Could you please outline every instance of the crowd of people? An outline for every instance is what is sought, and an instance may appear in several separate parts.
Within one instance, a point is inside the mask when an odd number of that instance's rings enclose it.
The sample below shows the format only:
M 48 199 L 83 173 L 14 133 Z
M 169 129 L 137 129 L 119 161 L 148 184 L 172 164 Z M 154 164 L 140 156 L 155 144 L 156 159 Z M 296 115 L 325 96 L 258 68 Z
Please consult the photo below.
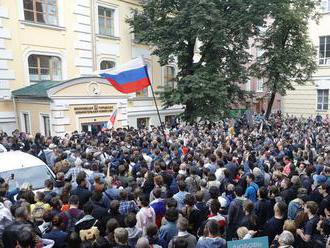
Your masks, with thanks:
M 0 144 L 8 150 L 23 150 L 43 160 L 53 171 L 56 176 L 54 180 L 48 179 L 44 182 L 45 190 L 35 192 L 29 183 L 29 178 L 15 189 L 9 189 L 7 178 L 0 178 L 0 237 L 4 248 L 20 247 L 91 248 L 111 247 L 122 248 L 207 248 L 226 248 L 228 241 L 267 237 L 270 247 L 288 248 L 293 247 L 330 247 L 330 122 L 327 117 L 301 118 L 286 116 L 276 113 L 266 120 L 261 116 L 255 116 L 252 122 L 243 117 L 225 120 L 217 123 L 189 124 L 175 124 L 164 131 L 156 127 L 139 129 L 123 128 L 83 133 L 74 132 L 63 137 L 45 137 L 39 134 L 33 136 L 16 130 L 12 134 L 0 133 Z

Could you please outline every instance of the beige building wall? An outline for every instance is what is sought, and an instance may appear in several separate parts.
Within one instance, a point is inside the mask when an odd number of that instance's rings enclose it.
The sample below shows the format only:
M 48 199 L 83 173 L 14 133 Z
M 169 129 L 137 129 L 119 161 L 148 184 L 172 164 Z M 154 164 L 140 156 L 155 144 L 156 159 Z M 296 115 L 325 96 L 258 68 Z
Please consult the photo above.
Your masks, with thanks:
M 24 15 L 23 0 L 0 0 L 0 128 L 8 132 L 21 125 L 16 120 L 16 115 L 11 93 L 14 90 L 30 85 L 28 58 L 31 54 L 53 56 L 60 57 L 62 81 L 90 75 L 99 70 L 101 61 L 108 60 L 120 64 L 142 55 L 148 64 L 151 80 L 156 91 L 163 82 L 163 68 L 159 65 L 157 57 L 152 56 L 150 47 L 135 43 L 126 20 L 131 14 L 132 9 L 139 8 L 139 0 L 57 0 L 57 16 L 58 22 L 57 26 L 27 21 Z M 127 125 L 135 125 L 137 116 L 155 116 L 155 108 L 151 96 L 151 92 L 148 88 L 148 96 L 138 97 L 134 94 L 129 94 L 129 104 L 132 108 L 133 116 L 129 116 L 129 108 L 122 118 L 128 120 Z M 98 19 L 98 6 L 114 9 L 114 32 L 113 36 L 100 34 Z M 69 90 L 62 93 L 72 97 L 84 95 L 79 88 L 77 92 Z M 61 109 L 56 102 L 51 102 L 51 111 Z M 33 130 L 38 130 L 38 121 L 32 117 Z M 151 124 L 159 124 L 156 119 L 151 120 Z M 179 113 L 182 108 L 178 108 L 173 112 Z M 57 118 L 51 121 L 56 126 Z M 75 125 L 73 122 L 67 125 Z M 163 111 L 163 115 L 168 113 Z
M 36 134 L 38 132 L 43 132 L 42 117 L 42 115 L 46 115 L 50 116 L 51 114 L 50 109 L 50 105 L 49 101 L 34 101 L 30 103 L 30 99 L 25 101 L 23 100 L 16 102 L 16 106 L 18 115 L 18 126 L 21 131 L 22 129 L 23 122 L 22 113 L 28 113 L 29 115 L 30 120 L 31 132 L 32 134 Z
M 318 69 L 311 79 L 311 81 L 304 86 L 295 86 L 296 90 L 292 91 L 288 91 L 286 96 L 282 98 L 282 111 L 285 113 L 306 117 L 310 116 L 314 116 L 318 114 L 325 115 L 330 113 L 330 109 L 321 111 L 317 109 L 317 90 L 323 90 L 330 89 L 330 63 L 326 65 L 319 65 L 319 57 L 317 59 Z M 330 25 L 330 12 L 326 12 L 321 14 L 318 23 L 314 21 L 310 23 L 309 32 L 310 37 L 317 50 L 317 54 L 319 55 L 319 45 L 321 36 L 329 36 L 330 34 L 329 23 Z

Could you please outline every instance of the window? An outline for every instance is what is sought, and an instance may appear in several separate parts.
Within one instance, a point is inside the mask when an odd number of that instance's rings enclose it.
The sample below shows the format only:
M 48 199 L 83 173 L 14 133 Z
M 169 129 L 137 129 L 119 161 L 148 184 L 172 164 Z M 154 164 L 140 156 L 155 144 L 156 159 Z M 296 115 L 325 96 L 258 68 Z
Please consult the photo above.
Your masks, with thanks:
M 51 135 L 50 128 L 50 120 L 49 115 L 42 114 L 41 117 L 41 123 L 42 127 L 41 127 L 45 136 L 49 136 Z
M 51 56 L 39 55 L 30 55 L 28 59 L 29 72 L 30 82 L 34 82 L 35 83 L 39 81 L 45 80 L 49 80 L 58 81 L 62 79 L 61 70 L 61 62 L 60 58 Z
M 257 48 L 256 51 L 256 59 L 261 62 L 264 60 L 262 57 L 265 51 L 263 49 L 259 48 Z
M 109 68 L 114 68 L 116 64 L 114 61 L 104 60 L 102 61 L 101 61 L 100 65 L 100 69 L 102 70 L 111 69 Z
M 246 83 L 246 91 L 251 91 L 251 81 L 249 78 Z
M 164 87 L 167 88 L 175 88 L 176 81 L 175 80 L 175 67 L 173 66 L 165 66 L 164 69 Z
M 149 126 L 149 118 L 137 118 L 137 128 L 139 129 L 144 128 L 148 128 Z
M 321 65 L 325 65 L 330 64 L 330 36 L 322 36 L 324 37 L 320 37 L 319 52 L 319 64 Z
M 173 124 L 173 122 L 174 124 L 176 120 L 176 116 L 174 115 L 167 115 L 169 116 L 165 116 L 165 124 L 169 126 Z
M 147 97 L 148 95 L 148 88 L 150 87 L 147 87 L 142 90 L 143 91 L 136 92 L 136 97 Z M 148 72 L 148 74 L 150 81 L 152 81 L 151 77 L 152 75 L 151 71 L 151 67 L 150 63 L 146 63 L 147 68 Z
M 321 111 L 328 110 L 328 102 L 329 90 L 327 89 L 319 89 L 321 90 L 317 90 L 317 110 Z
M 264 84 L 263 79 L 259 79 L 257 80 L 257 84 L 256 91 L 259 92 L 263 92 L 263 82 Z
M 113 9 L 108 8 L 100 6 L 98 6 L 98 18 L 99 30 L 99 34 L 103 35 L 114 36 L 114 14 L 115 10 Z
M 31 133 L 30 120 L 30 118 L 29 113 L 25 112 L 23 112 L 21 116 L 21 121 L 22 131 L 26 133 Z
M 58 14 L 57 5 L 57 1 L 55 0 L 23 0 L 24 12 L 24 14 L 25 20 L 39 23 L 43 23 L 51 25 L 58 25 L 58 20 L 57 16 Z
M 330 0 L 322 0 L 321 4 L 321 8 L 322 12 L 330 12 Z

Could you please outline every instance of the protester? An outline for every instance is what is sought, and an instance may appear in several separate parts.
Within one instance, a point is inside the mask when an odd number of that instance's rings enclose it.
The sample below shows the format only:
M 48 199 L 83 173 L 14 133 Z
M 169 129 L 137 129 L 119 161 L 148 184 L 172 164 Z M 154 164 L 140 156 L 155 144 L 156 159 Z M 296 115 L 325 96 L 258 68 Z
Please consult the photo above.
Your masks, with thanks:
M 206 122 L 190 124 L 176 123 L 163 130 L 159 127 L 135 129 L 131 128 L 105 129 L 94 132 L 76 132 L 59 137 L 45 137 L 37 133 L 34 138 L 29 134 L 14 132 L 12 136 L 0 131 L 0 145 L 9 151 L 21 149 L 45 161 L 57 177 L 43 182 L 45 189 L 36 191 L 27 177 L 20 185 L 15 185 L 7 178 L 0 178 L 0 234 L 4 247 L 68 247 L 72 248 L 101 247 L 190 247 L 222 248 L 226 246 L 226 241 L 267 236 L 271 246 L 278 247 L 325 247 L 329 244 L 330 224 L 330 124 L 314 117 L 300 118 L 274 113 L 267 119 L 260 115 L 253 115 L 250 110 L 248 115 L 235 118 L 227 118 L 216 123 Z

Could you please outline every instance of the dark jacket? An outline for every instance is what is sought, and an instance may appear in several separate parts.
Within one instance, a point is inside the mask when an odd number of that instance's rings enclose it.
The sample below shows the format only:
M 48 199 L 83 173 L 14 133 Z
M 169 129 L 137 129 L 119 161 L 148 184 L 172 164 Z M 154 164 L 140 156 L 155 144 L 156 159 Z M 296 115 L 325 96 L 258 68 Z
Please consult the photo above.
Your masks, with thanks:
M 270 218 L 271 218 L 271 213 L 270 209 L 272 208 L 271 205 L 270 201 L 265 199 L 261 199 L 260 201 L 259 199 L 255 205 L 255 213 L 257 217 L 257 225 L 258 227 L 262 227 L 266 221 Z
M 92 193 L 86 188 L 84 188 L 80 186 L 77 187 L 77 188 L 71 191 L 71 195 L 77 195 L 79 198 L 79 206 L 81 209 L 83 205 L 88 202 L 90 197 L 91 197 Z
M 244 216 L 243 203 L 243 199 L 239 198 L 235 198 L 230 204 L 228 212 L 228 226 L 237 227 Z

